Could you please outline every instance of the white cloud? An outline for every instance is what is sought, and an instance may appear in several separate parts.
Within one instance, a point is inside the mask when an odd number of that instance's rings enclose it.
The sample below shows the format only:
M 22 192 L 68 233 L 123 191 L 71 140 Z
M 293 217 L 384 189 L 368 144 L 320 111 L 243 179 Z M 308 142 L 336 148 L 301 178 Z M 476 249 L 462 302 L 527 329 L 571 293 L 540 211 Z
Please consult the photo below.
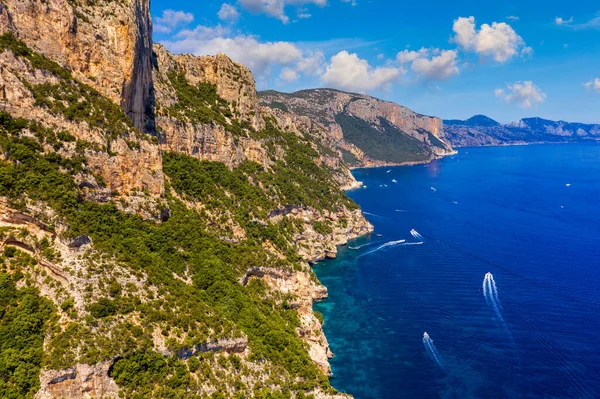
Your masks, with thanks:
M 233 22 L 237 20 L 238 19 L 240 15 L 237 9 L 237 8 L 232 5 L 227 3 L 223 3 L 218 13 L 219 20 Z
M 556 25 L 568 27 L 574 30 L 595 29 L 600 29 L 600 14 L 597 14 L 596 16 L 585 22 L 581 23 L 574 23 L 573 16 L 566 20 L 560 17 L 556 17 L 554 21 Z
M 592 90 L 596 91 L 600 93 L 600 78 L 596 78 L 588 82 L 584 83 L 584 85 L 588 90 Z
M 353 91 L 364 93 L 371 90 L 386 88 L 392 83 L 399 80 L 405 72 L 404 68 L 386 67 L 372 67 L 367 60 L 359 58 L 357 54 L 353 53 L 351 54 L 346 51 L 342 51 L 332 57 L 324 73 L 321 77 L 321 81 L 325 84 L 342 90 Z
M 297 80 L 299 77 L 299 73 L 294 70 L 290 68 L 286 67 L 287 68 L 283 68 L 280 74 L 280 78 L 286 83 L 290 83 Z
M 444 80 L 456 75 L 459 73 L 459 69 L 456 64 L 457 52 L 454 50 L 444 50 L 438 55 L 434 55 L 431 59 L 423 58 L 419 58 L 413 61 L 411 68 L 414 72 L 422 76 L 428 80 Z
M 593 18 L 586 22 L 581 24 L 577 24 L 573 25 L 573 28 L 577 30 L 582 29 L 599 29 L 600 27 L 600 16 L 597 16 Z
M 169 9 L 163 11 L 162 15 L 155 19 L 156 24 L 154 30 L 161 33 L 170 33 L 174 29 L 178 27 L 187 25 L 193 21 L 194 17 L 192 14 L 181 11 L 177 11 Z
M 427 57 L 429 56 L 429 50 L 425 48 L 421 48 L 419 51 L 404 50 L 398 53 L 396 57 L 397 62 L 401 64 L 408 63 L 412 62 L 420 58 Z
M 560 17 L 556 17 L 554 21 L 556 25 L 562 25 L 571 24 L 573 21 L 573 17 L 571 17 L 567 20 L 564 19 Z
M 324 73 L 325 59 L 323 52 L 319 51 L 310 52 L 303 57 L 296 65 L 296 70 L 308 76 L 322 75 Z
M 462 47 L 465 51 L 472 51 L 481 56 L 490 57 L 497 62 L 504 62 L 515 56 L 530 54 L 533 50 L 525 45 L 524 41 L 514 30 L 511 26 L 503 22 L 493 22 L 492 25 L 486 24 L 482 24 L 479 30 L 476 29 L 475 18 L 471 17 L 460 17 L 454 21 L 453 30 L 455 34 L 453 41 Z
M 177 34 L 174 41 L 163 41 L 162 44 L 174 53 L 191 53 L 195 55 L 214 55 L 218 53 L 224 53 L 235 61 L 239 62 L 250 68 L 253 72 L 261 77 L 270 73 L 271 68 L 276 66 L 283 67 L 292 65 L 302 60 L 303 53 L 295 44 L 287 42 L 261 42 L 255 36 L 238 35 L 230 36 L 228 29 L 218 26 L 214 28 L 199 26 L 192 30 L 185 30 Z
M 289 17 L 285 14 L 285 9 L 287 5 L 296 6 L 301 6 L 309 4 L 314 4 L 320 6 L 324 6 L 327 4 L 327 0 L 238 0 L 239 4 L 248 11 L 259 14 L 263 13 L 280 20 L 285 24 L 289 23 Z
M 457 63 L 457 56 L 458 54 L 456 50 L 446 50 L 421 48 L 420 50 L 416 51 L 403 50 L 397 54 L 396 59 L 399 64 L 412 63 L 411 68 L 413 72 L 427 80 L 444 80 L 456 75 L 460 72 Z
M 508 16 L 505 18 L 511 21 L 518 21 L 520 18 L 518 16 L 514 16 L 510 15 L 512 16 Z
M 532 81 L 527 81 L 521 82 L 520 81 L 510 84 L 508 84 L 506 89 L 499 88 L 495 90 L 495 95 L 508 103 L 515 103 L 524 108 L 529 108 L 542 102 L 546 99 L 546 95 L 538 86 L 534 85 Z

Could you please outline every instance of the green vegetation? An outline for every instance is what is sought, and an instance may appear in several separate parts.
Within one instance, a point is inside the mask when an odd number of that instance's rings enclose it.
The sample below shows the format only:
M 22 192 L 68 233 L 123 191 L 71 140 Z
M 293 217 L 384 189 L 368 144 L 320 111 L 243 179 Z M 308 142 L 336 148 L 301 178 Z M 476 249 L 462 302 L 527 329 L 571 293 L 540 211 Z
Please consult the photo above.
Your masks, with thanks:
M 270 155 L 274 164 L 270 173 L 262 173 L 261 179 L 270 194 L 280 199 L 280 203 L 298 205 L 311 206 L 318 209 L 336 210 L 341 204 L 353 209 L 359 207 L 343 193 L 338 188 L 332 177 L 330 172 L 314 163 L 320 154 L 310 145 L 310 141 L 305 137 L 300 137 L 292 133 L 279 131 L 271 121 L 267 119 L 267 127 L 262 131 L 256 133 L 256 137 L 263 139 L 271 151 Z M 279 146 L 285 149 L 284 159 L 278 159 L 274 153 L 275 146 Z
M 328 224 L 320 221 L 314 221 L 313 223 L 313 227 L 317 233 L 324 235 L 331 234 L 333 231 L 332 226 Z
M 53 313 L 53 307 L 51 301 L 41 297 L 35 288 L 16 289 L 15 284 L 19 274 L 16 273 L 12 275 L 2 271 L 0 277 L 0 397 L 9 399 L 32 398 L 39 388 L 39 373 L 41 368 L 44 334 L 48 323 Z M 4 256 L 12 258 L 16 255 L 14 251 L 10 255 L 6 252 Z
M 285 103 L 274 101 L 269 104 L 269 107 L 277 109 L 279 109 L 285 112 L 289 112 L 289 109 Z
M 423 161 L 429 159 L 429 151 L 421 142 L 399 130 L 384 119 L 379 120 L 384 131 L 379 131 L 363 120 L 345 113 L 342 113 L 336 116 L 336 121 L 342 128 L 345 140 L 355 145 L 359 148 L 363 150 L 366 155 L 373 159 L 388 162 L 399 163 L 413 161 Z
M 355 155 L 351 152 L 347 150 L 342 148 L 337 148 L 341 151 L 342 155 L 342 159 L 347 165 L 352 166 L 356 165 L 358 161 L 358 160 Z
M 280 294 L 268 293 L 262 280 L 253 280 L 245 287 L 238 282 L 247 269 L 256 266 L 287 267 L 297 259 L 288 241 L 295 224 L 285 221 L 277 225 L 256 223 L 250 217 L 264 218 L 277 202 L 332 207 L 338 200 L 350 203 L 335 187 L 327 173 L 314 164 L 315 152 L 300 139 L 271 129 L 262 133 L 266 139 L 286 147 L 286 158 L 274 166 L 276 173 L 269 173 L 256 164 L 248 163 L 232 171 L 218 163 L 203 162 L 184 155 L 164 154 L 164 169 L 175 191 L 184 198 L 202 203 L 210 210 L 229 210 L 247 230 L 247 240 L 231 245 L 208 232 L 209 217 L 188 208 L 174 198 L 168 198 L 172 214 L 168 221 L 158 224 L 121 212 L 112 204 L 100 204 L 78 200 L 77 189 L 72 176 L 86 166 L 82 160 L 65 159 L 54 153 L 45 153 L 39 141 L 22 135 L 35 124 L 23 119 L 14 119 L 3 112 L 0 116 L 0 147 L 8 156 L 0 165 L 0 193 L 16 203 L 26 197 L 48 203 L 70 227 L 69 236 L 90 235 L 95 247 L 135 273 L 146 273 L 149 285 L 159 288 L 159 296 L 144 303 L 132 295 L 123 296 L 119 286 L 109 286 L 110 298 L 101 298 L 88 306 L 92 319 L 73 323 L 64 330 L 53 334 L 44 360 L 46 367 L 59 368 L 81 361 L 92 364 L 119 355 L 123 357 L 115 366 L 113 373 L 126 393 L 166 398 L 192 386 L 188 370 L 182 368 L 183 361 L 175 359 L 160 361 L 160 368 L 147 379 L 135 370 L 146 369 L 151 346 L 150 331 L 157 326 L 164 326 L 172 352 L 219 337 L 247 335 L 254 361 L 269 360 L 279 376 L 288 376 L 277 383 L 285 390 L 309 390 L 316 386 L 329 387 L 327 379 L 309 358 L 305 346 L 294 330 L 299 326 L 296 311 L 286 306 L 287 301 Z M 261 246 L 264 240 L 270 240 L 290 256 L 285 260 L 270 256 Z M 118 317 L 132 312 L 139 314 L 141 327 L 125 323 L 115 323 Z M 175 276 L 190 275 L 194 284 L 188 285 Z M 257 182 L 268 188 L 266 192 L 259 188 Z M 164 386 L 163 372 L 169 384 Z M 120 340 L 110 339 L 112 333 Z

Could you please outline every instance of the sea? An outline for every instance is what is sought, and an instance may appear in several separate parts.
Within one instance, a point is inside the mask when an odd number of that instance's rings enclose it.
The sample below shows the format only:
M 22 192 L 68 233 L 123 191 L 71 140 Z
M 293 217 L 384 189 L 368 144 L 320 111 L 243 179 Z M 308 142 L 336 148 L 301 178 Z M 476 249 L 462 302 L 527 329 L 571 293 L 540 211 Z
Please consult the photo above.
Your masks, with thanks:
M 364 187 L 347 194 L 362 207 L 365 217 L 376 227 L 373 233 L 340 247 L 337 258 L 315 265 L 316 275 L 328 289 L 329 298 L 314 305 L 324 316 L 324 329 L 335 358 L 331 359 L 333 387 L 358 399 L 423 398 L 600 398 L 600 144 L 581 144 L 470 148 L 459 149 L 458 154 L 425 165 L 359 169 L 353 172 L 357 180 L 364 182 Z

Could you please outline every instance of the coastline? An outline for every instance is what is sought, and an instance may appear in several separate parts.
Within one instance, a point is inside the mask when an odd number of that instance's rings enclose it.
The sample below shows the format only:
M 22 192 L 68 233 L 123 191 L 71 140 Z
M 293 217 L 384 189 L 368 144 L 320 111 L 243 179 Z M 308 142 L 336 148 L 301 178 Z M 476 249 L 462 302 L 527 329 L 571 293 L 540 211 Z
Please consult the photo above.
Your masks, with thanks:
M 456 155 L 459 151 L 454 151 L 454 152 L 434 157 L 430 159 L 421 161 L 410 161 L 398 163 L 386 163 L 376 164 L 364 166 L 355 166 L 349 167 L 350 170 L 371 169 L 391 167 L 405 166 L 424 165 L 428 164 L 436 160 L 442 159 L 448 156 Z

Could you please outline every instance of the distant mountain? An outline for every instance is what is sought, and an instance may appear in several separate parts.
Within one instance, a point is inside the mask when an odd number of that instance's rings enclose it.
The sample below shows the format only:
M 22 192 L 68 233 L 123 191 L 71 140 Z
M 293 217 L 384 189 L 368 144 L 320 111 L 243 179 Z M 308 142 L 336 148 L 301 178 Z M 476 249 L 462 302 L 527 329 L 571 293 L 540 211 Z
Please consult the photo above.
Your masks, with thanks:
M 496 121 L 484 115 L 476 115 L 466 120 L 444 120 L 444 126 L 454 126 L 461 125 L 475 127 L 475 126 L 488 127 L 492 127 L 501 125 Z
M 405 107 L 369 96 L 330 89 L 313 89 L 289 93 L 270 91 L 259 92 L 259 99 L 262 106 L 269 107 L 282 121 L 291 120 L 299 122 L 304 121 L 306 131 L 318 130 L 324 132 L 324 141 L 328 147 L 341 153 L 346 163 L 352 166 L 369 166 L 398 164 L 416 162 L 426 162 L 438 157 L 452 153 L 452 149 L 444 136 L 442 119 L 418 114 Z
M 556 143 L 577 142 L 589 140 L 600 140 L 600 125 L 594 124 L 571 123 L 563 121 L 553 121 L 535 117 L 523 119 L 503 125 L 484 115 L 477 115 L 466 120 L 444 120 L 444 129 L 445 135 L 453 147 L 519 144 L 536 143 Z

